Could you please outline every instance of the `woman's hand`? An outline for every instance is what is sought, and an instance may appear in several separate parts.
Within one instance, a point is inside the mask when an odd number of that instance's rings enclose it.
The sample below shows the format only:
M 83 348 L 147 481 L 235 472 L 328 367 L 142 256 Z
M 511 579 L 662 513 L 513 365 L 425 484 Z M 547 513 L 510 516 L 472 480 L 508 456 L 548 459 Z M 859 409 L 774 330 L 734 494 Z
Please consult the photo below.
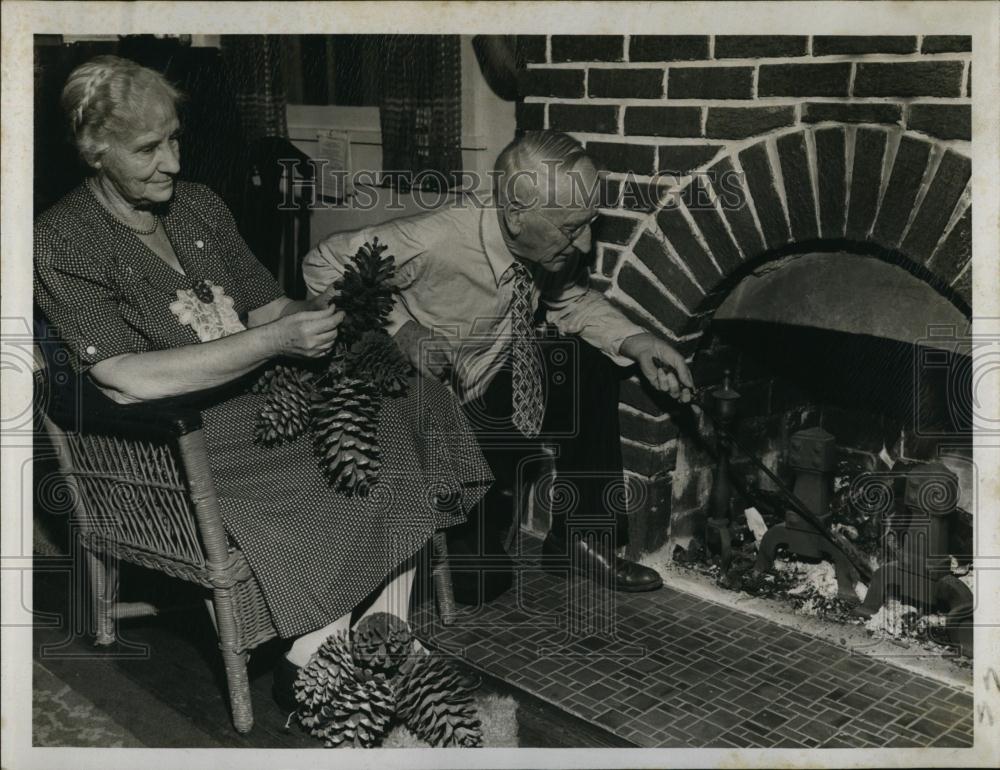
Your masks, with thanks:
M 333 300 L 336 290 L 332 282 L 323 292 L 310 299 L 304 301 L 300 310 L 323 310 L 327 308 Z
M 324 292 L 308 300 L 292 300 L 284 296 L 280 297 L 265 305 L 250 311 L 248 315 L 248 328 L 253 328 L 269 324 L 280 318 L 286 317 L 302 311 L 313 311 L 326 309 L 336 293 L 335 287 L 331 284 Z
M 306 310 L 284 316 L 273 322 L 275 354 L 309 358 L 318 358 L 328 353 L 332 348 L 337 338 L 338 328 L 344 317 L 344 312 L 331 305 L 319 310 Z M 327 292 L 315 298 L 323 297 Z

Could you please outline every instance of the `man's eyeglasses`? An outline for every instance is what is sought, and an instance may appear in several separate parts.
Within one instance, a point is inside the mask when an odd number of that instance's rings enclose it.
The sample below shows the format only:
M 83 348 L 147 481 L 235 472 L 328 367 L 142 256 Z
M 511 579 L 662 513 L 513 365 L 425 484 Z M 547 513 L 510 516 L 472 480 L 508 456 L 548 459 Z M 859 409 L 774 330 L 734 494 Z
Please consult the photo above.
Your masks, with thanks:
M 554 228 L 558 230 L 566 240 L 568 244 L 572 245 L 586 233 L 599 216 L 596 212 L 592 217 L 585 222 L 574 228 L 569 228 L 565 225 L 557 225 L 548 218 L 542 214 L 540 210 L 536 210 L 538 214 Z

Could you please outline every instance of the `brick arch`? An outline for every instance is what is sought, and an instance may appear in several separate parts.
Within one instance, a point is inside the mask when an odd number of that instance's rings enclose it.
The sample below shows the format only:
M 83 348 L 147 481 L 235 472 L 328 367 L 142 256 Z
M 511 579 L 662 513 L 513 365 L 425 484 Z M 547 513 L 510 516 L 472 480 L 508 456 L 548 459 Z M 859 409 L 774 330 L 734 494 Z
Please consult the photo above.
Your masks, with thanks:
M 621 257 L 610 275 L 609 296 L 639 321 L 654 324 L 680 341 L 696 339 L 732 285 L 754 267 L 778 255 L 805 249 L 844 248 L 888 259 L 926 281 L 970 315 L 971 297 L 971 210 L 969 200 L 970 159 L 948 144 L 897 128 L 863 125 L 821 124 L 814 127 L 774 133 L 731 149 L 700 167 L 680 193 L 669 195 L 656 209 L 636 220 Z

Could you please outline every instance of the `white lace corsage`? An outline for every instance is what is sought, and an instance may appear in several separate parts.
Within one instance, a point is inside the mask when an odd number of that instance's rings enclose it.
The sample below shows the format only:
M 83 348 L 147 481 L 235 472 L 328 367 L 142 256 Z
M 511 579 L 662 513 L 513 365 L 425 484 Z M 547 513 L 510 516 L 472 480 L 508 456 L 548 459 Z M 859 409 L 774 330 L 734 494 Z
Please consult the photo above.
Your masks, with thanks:
M 235 311 L 233 298 L 227 295 L 222 287 L 214 285 L 211 281 L 198 281 L 192 289 L 180 289 L 176 291 L 177 301 L 170 304 L 169 309 L 178 318 L 179 323 L 191 326 L 201 342 L 211 341 L 246 329 Z

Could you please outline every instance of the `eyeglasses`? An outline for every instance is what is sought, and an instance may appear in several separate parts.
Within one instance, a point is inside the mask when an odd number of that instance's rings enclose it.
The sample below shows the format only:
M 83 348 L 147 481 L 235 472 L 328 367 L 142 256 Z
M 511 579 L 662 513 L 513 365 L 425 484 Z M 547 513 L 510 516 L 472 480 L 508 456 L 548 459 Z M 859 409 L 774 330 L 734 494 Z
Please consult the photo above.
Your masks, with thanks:
M 596 212 L 590 219 L 578 226 L 572 229 L 568 229 L 565 225 L 557 225 L 541 213 L 541 210 L 536 209 L 536 212 L 547 222 L 561 233 L 569 245 L 573 244 L 586 233 L 599 216 Z

